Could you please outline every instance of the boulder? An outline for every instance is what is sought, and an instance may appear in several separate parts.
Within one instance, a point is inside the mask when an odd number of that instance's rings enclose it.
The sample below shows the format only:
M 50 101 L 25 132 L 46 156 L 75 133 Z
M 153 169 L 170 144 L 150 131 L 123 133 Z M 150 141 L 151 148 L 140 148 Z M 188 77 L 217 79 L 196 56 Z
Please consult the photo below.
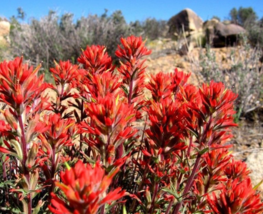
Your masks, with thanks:
M 250 177 L 251 177 L 252 182 L 254 186 L 261 182 L 263 179 L 263 169 L 262 165 L 263 159 L 263 151 L 259 149 L 255 152 L 251 154 L 247 157 L 246 164 L 247 162 L 248 167 L 251 171 Z M 263 195 L 263 184 L 261 184 L 258 189 L 259 190 L 261 191 L 261 195 Z
M 183 30 L 186 34 L 186 36 L 188 36 L 197 33 L 201 30 L 202 32 L 203 21 L 195 12 L 190 9 L 184 9 L 176 15 L 171 18 L 170 19 L 168 22 L 169 29 L 168 33 L 173 36 L 182 34 Z
M 212 43 L 214 35 L 214 29 L 217 24 L 217 23 L 221 22 L 217 19 L 214 19 L 214 18 L 210 20 L 204 22 L 202 28 L 206 38 L 206 43 L 212 46 Z
M 8 21 L 4 20 L 0 20 L 0 45 L 5 45 L 7 44 L 9 40 L 10 24 Z
M 207 43 L 208 43 L 213 47 L 218 47 L 233 46 L 239 44 L 239 35 L 244 33 L 246 32 L 244 28 L 238 25 L 234 24 L 228 24 L 220 22 L 215 19 L 211 19 L 213 20 L 206 21 L 203 25 L 203 30 L 206 36 Z

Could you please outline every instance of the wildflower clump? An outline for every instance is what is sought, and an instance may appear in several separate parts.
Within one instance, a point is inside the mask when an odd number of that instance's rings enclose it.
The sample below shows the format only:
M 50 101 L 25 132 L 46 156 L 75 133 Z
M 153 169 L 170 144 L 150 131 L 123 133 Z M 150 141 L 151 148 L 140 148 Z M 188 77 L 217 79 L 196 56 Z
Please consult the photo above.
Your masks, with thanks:
M 130 213 L 168 214 L 191 213 L 225 213 L 234 214 L 263 213 L 263 204 L 258 193 L 251 183 L 250 172 L 243 162 L 235 160 L 229 151 L 232 127 L 237 125 L 233 122 L 235 94 L 221 83 L 212 81 L 199 87 L 188 84 L 189 75 L 175 69 L 172 73 L 160 73 L 148 75 L 145 63 L 146 58 L 150 53 L 141 37 L 122 38 L 115 55 L 119 58 L 119 66 L 114 65 L 104 46 L 88 46 L 77 60 L 79 64 L 75 65 L 68 61 L 55 62 L 55 66 L 50 70 L 55 81 L 54 85 L 43 83 L 43 75 L 38 75 L 39 66 L 35 69 L 23 62 L 23 58 L 17 58 L 12 61 L 0 63 L 0 100 L 4 105 L 1 111 L 0 129 L 1 185 L 0 208 L 6 212 L 27 213 L 68 213 L 83 214 Z M 150 96 L 145 96 L 146 90 Z M 55 96 L 51 97 L 51 90 Z

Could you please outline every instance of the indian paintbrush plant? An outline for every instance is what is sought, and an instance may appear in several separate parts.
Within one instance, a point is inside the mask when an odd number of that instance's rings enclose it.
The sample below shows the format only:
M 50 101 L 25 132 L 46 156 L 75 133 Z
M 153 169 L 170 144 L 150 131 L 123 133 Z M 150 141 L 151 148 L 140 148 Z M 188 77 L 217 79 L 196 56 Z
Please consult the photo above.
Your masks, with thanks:
M 146 76 L 145 57 L 151 53 L 146 47 L 141 37 L 122 38 L 115 55 L 120 59 L 120 66 L 115 66 L 104 46 L 88 46 L 78 59 L 79 64 L 75 65 L 67 61 L 55 62 L 55 67 L 50 69 L 54 79 L 55 85 L 44 83 L 43 76 L 38 75 L 39 66 L 34 69 L 18 57 L 12 61 L 0 63 L 0 100 L 2 104 L 0 127 L 1 181 L 0 211 L 6 213 L 45 213 L 70 214 L 145 213 L 154 214 L 205 213 L 236 214 L 263 213 L 263 204 L 256 189 L 258 185 L 253 188 L 246 164 L 240 161 L 235 160 L 229 151 L 231 134 L 231 128 L 237 125 L 233 122 L 235 94 L 226 88 L 223 84 L 212 81 L 199 87 L 187 83 L 190 75 L 177 70 L 172 73 L 159 73 Z

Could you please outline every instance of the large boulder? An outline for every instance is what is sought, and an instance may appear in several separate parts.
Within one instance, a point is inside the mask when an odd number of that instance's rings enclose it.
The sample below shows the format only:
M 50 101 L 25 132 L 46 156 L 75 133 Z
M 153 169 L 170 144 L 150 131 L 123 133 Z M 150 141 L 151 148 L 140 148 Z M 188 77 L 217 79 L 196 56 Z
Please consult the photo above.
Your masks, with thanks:
M 7 45 L 7 44 L 9 40 L 10 24 L 9 22 L 3 19 L 4 20 L 0 20 L 0 46 Z
M 201 29 L 202 32 L 203 21 L 195 12 L 190 9 L 185 9 L 183 10 L 171 18 L 170 19 L 168 22 L 169 30 L 169 34 L 173 36 L 182 34 L 183 30 L 186 34 L 186 36 L 198 33 Z
M 203 30 L 206 36 L 207 43 L 208 43 L 213 47 L 218 47 L 233 46 L 239 44 L 239 35 L 244 33 L 246 32 L 244 28 L 238 25 L 229 23 L 223 23 L 215 19 L 213 19 L 208 21 L 204 22 L 203 26 Z

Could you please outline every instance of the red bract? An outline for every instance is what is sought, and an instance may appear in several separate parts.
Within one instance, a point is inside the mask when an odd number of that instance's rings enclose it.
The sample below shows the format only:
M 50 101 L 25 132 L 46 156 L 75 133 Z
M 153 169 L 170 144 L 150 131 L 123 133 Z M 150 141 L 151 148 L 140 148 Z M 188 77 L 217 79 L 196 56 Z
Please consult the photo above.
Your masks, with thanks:
M 55 68 L 50 68 L 50 70 L 53 75 L 56 85 L 62 84 L 60 85 L 68 84 L 72 84 L 74 80 L 75 82 L 77 75 L 78 77 L 78 66 L 76 65 L 72 65 L 69 60 L 67 61 L 61 61 L 58 63 L 55 62 Z
M 86 93 L 90 93 L 92 98 L 96 99 L 99 97 L 106 97 L 106 96 L 111 94 L 114 95 L 123 95 L 123 94 L 120 87 L 122 83 L 121 83 L 119 78 L 115 75 L 109 72 L 105 72 L 102 74 L 95 74 L 95 75 L 91 77 L 91 81 L 86 85 L 88 89 Z
M 151 54 L 151 51 L 149 50 L 145 47 L 145 42 L 141 40 L 143 39 L 140 37 L 131 36 L 126 38 L 121 38 L 122 47 L 118 45 L 118 48 L 116 52 L 115 53 L 119 58 L 123 58 L 128 61 L 130 61 L 133 66 L 137 60 L 144 56 Z
M 232 157 L 229 153 L 227 149 L 217 149 L 204 154 L 203 157 L 201 164 L 202 171 L 198 174 L 198 178 L 195 185 L 199 195 L 201 196 L 209 192 L 214 191 L 221 187 L 221 183 L 227 181 L 227 179 L 225 175 L 224 170 Z
M 173 86 L 173 91 L 175 95 L 178 92 L 179 88 L 184 86 L 187 82 L 190 76 L 190 74 L 186 74 L 183 72 L 181 72 L 176 69 L 175 70 L 172 77 L 171 81 Z
M 144 56 L 148 55 L 152 52 L 144 46 L 145 41 L 143 43 L 142 38 L 131 36 L 125 39 L 123 37 L 121 40 L 123 47 L 119 46 L 115 54 L 120 58 L 123 62 L 118 70 L 123 76 L 123 81 L 128 101 L 129 104 L 136 103 L 137 107 L 135 108 L 138 109 L 142 106 L 139 104 L 140 100 L 140 96 L 142 95 L 144 86 L 144 79 L 145 67 L 143 67 L 144 61 L 139 60 Z
M 233 109 L 234 102 L 237 97 L 238 96 L 231 91 L 226 89 L 225 88 L 224 84 L 220 82 L 218 83 L 211 81 L 209 85 L 207 84 L 203 84 L 203 86 L 200 90 L 201 97 L 203 101 L 204 105 L 205 108 L 207 112 L 211 112 L 218 111 L 223 112 L 228 115 L 232 115 L 235 113 Z
M 239 179 L 241 181 L 245 179 L 249 175 L 250 171 L 247 167 L 246 163 L 237 160 L 237 161 L 232 158 L 232 159 L 228 164 L 225 170 L 224 171 L 225 175 L 230 179 L 234 180 L 235 179 Z
M 48 87 L 44 82 L 44 78 L 42 74 L 39 78 L 37 74 L 40 67 L 39 65 L 34 71 L 32 66 L 30 67 L 26 64 L 22 64 L 24 59 L 19 57 L 9 62 L 3 61 L 5 62 L 0 63 L 0 100 L 15 109 L 19 114 L 23 112 L 26 105 L 28 105 Z
M 155 75 L 151 74 L 149 83 L 147 83 L 146 88 L 150 90 L 152 95 L 152 99 L 156 102 L 158 102 L 162 99 L 166 99 L 166 98 L 171 96 L 172 92 L 173 86 L 171 83 L 172 75 L 170 74 L 165 74 L 162 72 L 160 72 Z
M 106 51 L 106 47 L 105 46 L 95 45 L 90 46 L 92 47 L 87 46 L 85 50 L 83 51 L 81 55 L 78 59 L 78 62 L 82 64 L 84 67 L 89 73 L 92 77 L 95 73 L 102 73 L 106 71 L 112 71 L 114 70 L 114 66 L 112 66 L 112 60 L 109 56 Z
M 93 149 L 100 151 L 100 154 L 105 154 L 103 155 L 107 160 L 111 164 L 115 158 L 116 148 L 122 145 L 126 139 L 132 138 L 136 132 L 129 124 L 135 120 L 135 116 L 136 112 L 134 111 L 133 107 L 121 101 L 118 97 L 110 95 L 103 98 L 98 98 L 96 102 L 88 104 L 87 103 L 86 110 L 91 118 L 91 124 L 85 123 L 87 122 L 82 122 L 79 127 L 81 133 L 89 133 L 96 137 L 95 139 L 86 139 L 86 141 L 91 147 Z
M 96 214 L 98 210 L 102 205 L 110 203 L 117 200 L 121 198 L 125 195 L 125 191 L 122 191 L 120 187 L 108 192 L 108 189 L 111 183 L 114 176 L 118 171 L 118 169 L 114 170 L 110 175 L 106 175 L 104 170 L 98 162 L 96 163 L 94 169 L 90 164 L 85 165 L 79 160 L 74 167 L 69 169 L 64 172 L 61 172 L 61 177 L 62 183 L 56 182 L 56 186 L 60 188 L 63 192 L 65 196 L 65 201 L 59 198 L 53 193 L 52 196 L 51 204 L 49 207 L 50 211 L 56 214 L 65 214 L 69 213 L 84 214 Z
M 60 115 L 56 114 L 52 114 L 48 115 L 45 115 L 43 119 L 44 123 L 46 123 L 46 126 L 48 126 L 48 130 L 47 130 L 42 134 L 41 139 L 42 139 L 45 146 L 46 148 L 47 144 L 46 144 L 48 141 L 48 147 L 49 149 L 54 148 L 56 148 L 56 152 L 60 151 L 63 147 L 64 146 L 68 146 L 72 145 L 72 140 L 75 128 L 75 126 L 74 128 L 75 123 L 73 119 L 62 119 Z
M 145 68 L 142 67 L 143 63 L 138 63 L 137 67 L 133 67 L 130 63 L 125 63 L 127 64 L 121 64 L 121 65 L 118 69 L 118 70 L 123 76 L 123 81 L 129 104 L 136 103 L 137 105 L 139 101 L 141 101 L 143 93 L 143 89 L 145 84 L 144 82 L 145 76 Z
M 255 213 L 259 214 L 263 212 L 263 205 L 261 202 L 259 194 L 258 195 L 252 187 L 250 178 L 247 178 L 242 181 L 238 180 L 240 179 L 229 180 L 223 188 L 218 197 L 214 192 L 212 197 L 208 197 L 208 201 L 211 208 L 215 213 L 220 214 L 248 214 Z
M 11 130 L 12 130 L 11 126 L 4 121 L 2 120 L 0 120 L 0 137 L 8 136 L 9 135 Z
M 163 152 L 171 152 L 177 150 L 181 150 L 186 148 L 185 143 L 183 143 L 183 139 L 185 135 L 186 131 L 186 127 L 184 122 L 185 118 L 185 110 L 184 106 L 177 102 L 173 102 L 169 99 L 166 99 L 159 102 L 160 103 L 152 101 L 150 106 L 147 111 L 149 118 L 150 124 L 150 128 L 145 131 L 149 137 L 153 142 L 155 149 L 163 148 Z

